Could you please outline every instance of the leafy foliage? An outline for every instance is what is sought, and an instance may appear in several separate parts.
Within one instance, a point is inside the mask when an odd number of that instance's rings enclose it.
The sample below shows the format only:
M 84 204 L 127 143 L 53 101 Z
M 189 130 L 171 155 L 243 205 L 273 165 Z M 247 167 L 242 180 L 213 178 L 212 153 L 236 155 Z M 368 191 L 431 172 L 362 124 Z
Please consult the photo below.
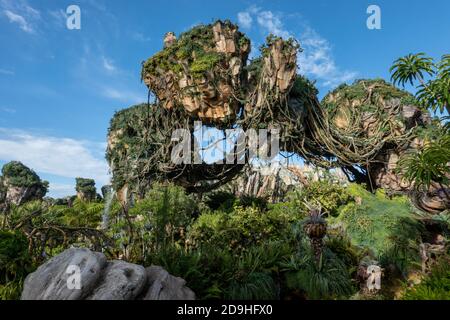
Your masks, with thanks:
M 295 203 L 298 210 L 305 213 L 309 210 L 308 206 L 312 205 L 321 207 L 324 213 L 330 216 L 337 216 L 337 209 L 341 206 L 349 202 L 352 198 L 344 186 L 335 183 L 330 180 L 325 179 L 323 180 L 313 181 L 298 191 L 293 191 L 288 195 L 288 199 L 292 199 Z
M 443 55 L 440 62 L 435 62 L 432 58 L 425 55 L 425 53 L 420 53 L 416 54 L 410 54 L 396 60 L 390 69 L 391 75 L 391 79 L 394 83 L 398 83 L 403 86 L 409 82 L 412 86 L 417 81 L 419 82 L 418 89 L 416 96 L 419 102 L 425 107 L 435 111 L 439 109 L 441 113 L 446 109 L 449 113 L 450 103 L 450 54 Z M 426 75 L 435 77 L 427 81 L 425 78 Z
M 434 266 L 430 274 L 425 277 L 420 284 L 414 286 L 407 289 L 401 299 L 408 300 L 450 300 L 450 264 L 448 259 L 443 259 L 438 264 Z
M 18 280 L 25 277 L 32 267 L 31 259 L 28 250 L 28 241 L 24 234 L 18 231 L 0 231 L 0 284 L 4 284 L 10 281 Z
M 331 221 L 334 223 L 342 223 L 351 240 L 354 245 L 369 248 L 380 261 L 386 265 L 391 264 L 395 265 L 398 269 L 404 272 L 415 265 L 419 258 L 418 246 L 421 241 L 421 234 L 423 228 L 414 215 L 410 204 L 407 198 L 403 196 L 390 199 L 380 190 L 374 195 L 369 192 L 359 185 L 351 184 L 348 188 L 349 193 L 358 200 L 358 203 L 352 202 L 339 208 L 339 215 Z
M 450 134 L 445 131 L 436 139 L 429 142 L 420 150 L 409 153 L 402 157 L 399 162 L 398 169 L 409 182 L 414 182 L 415 188 L 420 189 L 428 190 L 433 181 L 442 185 L 449 186 L 449 181 L 448 176 L 450 173 L 450 168 L 448 164 L 450 163 Z
M 190 227 L 188 233 L 188 238 L 191 245 L 198 246 L 204 243 L 235 251 L 244 251 L 250 246 L 264 243 L 266 241 L 275 240 L 279 240 L 289 236 L 289 225 L 300 217 L 299 215 L 291 212 L 275 212 L 271 210 L 264 212 L 260 211 L 257 207 L 248 207 L 236 206 L 232 212 L 228 213 L 219 212 L 207 213 L 203 213 Z

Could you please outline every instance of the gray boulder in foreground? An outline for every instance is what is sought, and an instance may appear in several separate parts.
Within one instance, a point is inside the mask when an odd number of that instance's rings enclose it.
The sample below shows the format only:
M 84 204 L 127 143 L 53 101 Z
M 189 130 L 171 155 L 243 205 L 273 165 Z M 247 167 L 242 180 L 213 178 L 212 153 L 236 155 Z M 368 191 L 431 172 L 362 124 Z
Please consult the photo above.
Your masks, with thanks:
M 160 266 L 152 266 L 146 269 L 142 266 L 119 260 L 108 261 L 102 253 L 94 252 L 84 248 L 71 248 L 54 257 L 42 265 L 34 272 L 28 275 L 25 280 L 21 300 L 133 300 L 137 299 L 152 300 L 195 300 L 195 293 L 186 286 L 185 280 L 171 275 Z M 79 286 L 73 280 L 79 270 Z

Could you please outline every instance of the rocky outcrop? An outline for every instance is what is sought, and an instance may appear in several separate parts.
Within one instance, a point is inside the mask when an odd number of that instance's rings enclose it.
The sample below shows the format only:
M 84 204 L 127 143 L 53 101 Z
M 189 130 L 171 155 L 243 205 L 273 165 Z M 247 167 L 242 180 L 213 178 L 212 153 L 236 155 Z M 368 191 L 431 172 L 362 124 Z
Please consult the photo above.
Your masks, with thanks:
M 244 196 L 248 196 L 264 198 L 271 202 L 283 201 L 286 194 L 291 190 L 298 187 L 306 186 L 311 182 L 323 179 L 325 170 L 306 165 L 283 165 L 275 161 L 272 165 L 257 165 L 247 167 L 241 175 L 229 183 L 223 186 L 223 189 L 232 193 L 239 197 Z M 330 173 L 333 179 L 336 183 L 346 183 L 347 179 L 341 170 L 336 170 Z
M 186 286 L 186 282 L 182 279 L 171 275 L 161 267 L 153 266 L 146 269 L 142 266 L 119 260 L 107 261 L 104 254 L 83 248 L 71 248 L 54 257 L 42 265 L 34 272 L 28 275 L 25 280 L 21 300 L 133 300 L 137 299 L 152 300 L 195 300 L 195 294 Z
M 93 201 L 96 199 L 97 195 L 96 191 L 95 182 L 93 179 L 89 179 L 83 178 L 78 177 L 77 179 L 76 177 L 76 186 L 77 198 L 82 201 L 89 202 Z
M 19 205 L 29 201 L 42 199 L 46 194 L 48 187 L 48 182 L 42 181 L 36 173 L 21 163 L 22 162 L 12 161 L 12 162 L 5 164 L 2 169 L 2 176 L 0 176 L 0 206 Z
M 238 29 L 234 24 L 219 21 L 210 26 L 199 26 L 181 35 L 178 40 L 173 32 L 167 33 L 164 38 L 164 50 L 152 57 L 144 64 L 142 78 L 145 83 L 156 95 L 164 108 L 170 110 L 177 106 L 181 106 L 191 115 L 205 122 L 220 122 L 229 117 L 234 118 L 239 107 L 239 101 L 236 97 L 240 89 L 242 74 L 250 49 L 250 42 Z

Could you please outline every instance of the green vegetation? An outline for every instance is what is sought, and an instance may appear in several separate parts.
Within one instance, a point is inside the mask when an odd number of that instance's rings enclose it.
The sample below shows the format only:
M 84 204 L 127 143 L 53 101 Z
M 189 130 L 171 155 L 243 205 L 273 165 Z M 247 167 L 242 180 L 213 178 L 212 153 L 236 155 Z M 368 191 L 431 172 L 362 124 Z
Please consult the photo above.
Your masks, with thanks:
M 10 300 L 19 299 L 21 293 L 23 281 L 27 274 L 33 270 L 31 258 L 28 252 L 28 241 L 24 234 L 18 231 L 0 231 L 0 300 Z
M 170 71 L 177 75 L 182 71 L 189 70 L 190 74 L 195 78 L 202 78 L 207 71 L 211 71 L 224 61 L 224 55 L 215 51 L 214 33 L 212 29 L 214 24 L 221 23 L 225 29 L 237 29 L 237 27 L 229 21 L 219 21 L 208 25 L 199 25 L 186 32 L 181 34 L 174 44 L 165 48 L 143 63 L 142 74 L 142 80 L 148 74 L 152 75 L 159 74 Z M 237 43 L 239 47 L 236 51 L 238 53 L 241 47 L 250 45 L 250 40 L 246 36 L 237 31 Z
M 28 187 L 37 186 L 43 188 L 46 193 L 48 186 L 48 182 L 42 181 L 39 177 L 35 172 L 24 165 L 20 162 L 16 161 L 12 161 L 4 165 L 2 169 L 2 174 L 3 178 L 6 182 L 12 186 L 19 187 Z
M 440 61 L 436 62 L 431 58 L 422 53 L 417 54 L 410 54 L 396 60 L 390 69 L 392 81 L 403 86 L 407 83 L 413 85 L 418 81 L 416 97 L 423 107 L 434 111 L 438 110 L 442 113 L 446 110 L 450 115 L 450 54 L 443 55 Z M 426 80 L 427 75 L 434 78 Z
M 333 220 L 337 223 L 342 223 L 351 240 L 354 245 L 369 249 L 384 265 L 393 264 L 404 273 L 417 265 L 419 257 L 418 249 L 421 241 L 421 234 L 423 231 L 423 227 L 413 214 L 413 210 L 408 200 L 405 196 L 400 196 L 389 199 L 382 190 L 378 190 L 375 195 L 369 192 L 359 185 L 353 184 L 346 189 L 355 198 L 355 202 L 351 202 L 339 208 L 339 215 Z
M 448 164 L 450 163 L 450 136 L 449 131 L 442 129 L 436 138 L 425 144 L 423 148 L 410 152 L 402 157 L 399 162 L 398 171 L 402 173 L 405 179 L 411 182 L 414 182 L 414 185 L 417 190 L 428 190 L 433 182 L 438 183 L 444 192 L 449 185 L 450 168 Z M 450 199 L 450 195 L 446 196 Z
M 447 257 L 447 259 L 442 259 L 438 264 L 434 266 L 430 274 L 423 279 L 420 284 L 407 288 L 401 299 L 408 300 L 450 300 L 450 264 Z

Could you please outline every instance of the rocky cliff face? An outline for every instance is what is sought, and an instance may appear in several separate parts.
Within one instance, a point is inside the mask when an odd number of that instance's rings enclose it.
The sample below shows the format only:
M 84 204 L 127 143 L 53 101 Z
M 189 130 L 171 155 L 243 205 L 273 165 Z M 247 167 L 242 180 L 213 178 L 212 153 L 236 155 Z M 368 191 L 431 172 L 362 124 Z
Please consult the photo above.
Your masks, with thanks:
M 324 178 L 324 169 L 316 168 L 306 165 L 282 165 L 277 162 L 272 165 L 266 165 L 250 166 L 246 168 L 242 174 L 231 182 L 223 186 L 223 189 L 231 192 L 237 196 L 248 196 L 264 198 L 271 202 L 283 201 L 286 194 L 291 190 L 295 188 L 300 188 L 307 185 L 313 181 L 317 181 Z M 339 170 L 336 170 L 330 174 L 337 183 L 346 183 L 347 180 L 344 174 Z
M 235 118 L 240 103 L 238 99 L 243 79 L 243 68 L 245 67 L 250 49 L 250 41 L 231 23 L 218 21 L 211 26 L 199 26 L 181 35 L 178 40 L 173 32 L 166 34 L 164 41 L 164 49 L 144 63 L 142 74 L 143 81 L 157 96 L 163 108 L 170 110 L 176 107 L 182 107 L 192 116 L 202 121 L 219 123 L 226 120 Z
M 185 286 L 185 280 L 171 275 L 161 267 L 153 266 L 147 268 L 120 260 L 108 261 L 102 253 L 92 251 L 82 248 L 71 248 L 54 257 L 42 265 L 34 272 L 28 275 L 25 281 L 21 299 L 26 300 L 159 300 L 195 300 L 195 294 Z
M 0 176 L 0 206 L 14 205 L 20 205 L 29 201 L 42 199 L 46 194 L 48 186 L 47 182 L 40 179 L 35 172 L 19 162 L 14 161 L 4 165 L 2 169 L 2 176 Z
M 76 177 L 76 186 L 77 198 L 82 201 L 89 202 L 93 201 L 97 198 L 97 194 L 95 185 L 95 181 L 92 179 L 82 178 L 78 177 L 77 179 Z

